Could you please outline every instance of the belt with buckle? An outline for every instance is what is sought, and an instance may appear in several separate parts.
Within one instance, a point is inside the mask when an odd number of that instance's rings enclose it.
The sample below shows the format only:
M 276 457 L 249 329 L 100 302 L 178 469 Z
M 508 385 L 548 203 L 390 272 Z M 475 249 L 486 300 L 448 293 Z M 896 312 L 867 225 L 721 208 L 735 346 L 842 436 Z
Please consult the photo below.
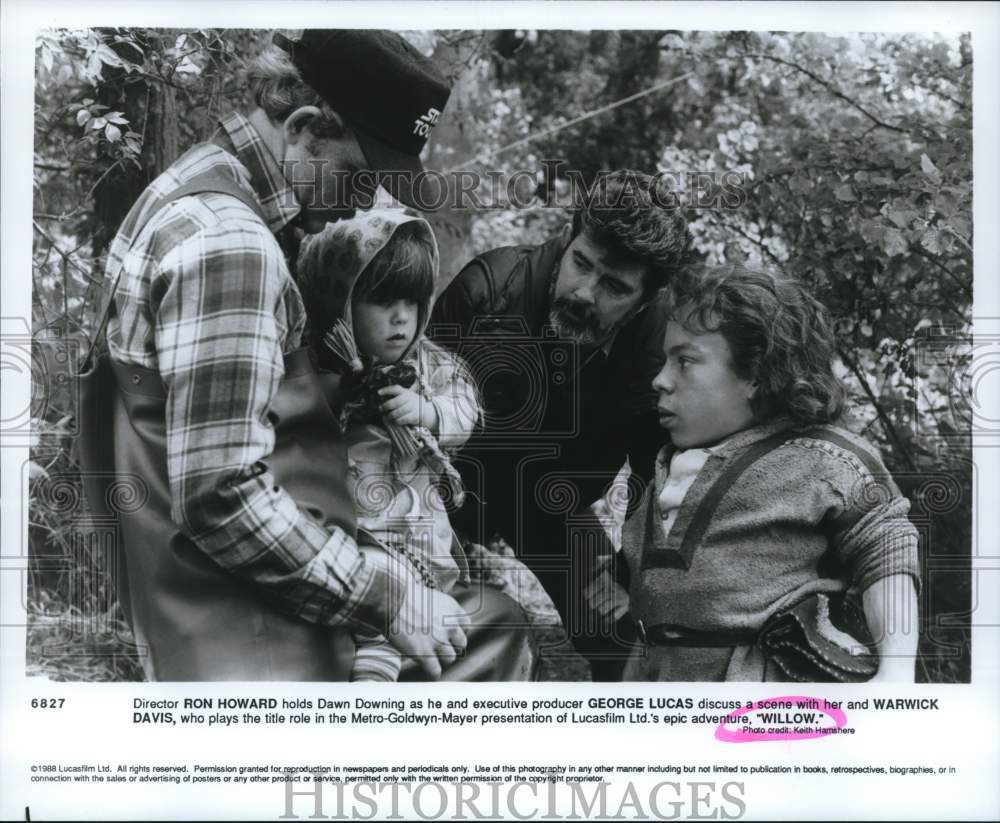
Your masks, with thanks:
M 642 619 L 637 619 L 636 626 L 639 639 L 647 646 L 727 647 L 747 645 L 754 645 L 758 633 L 744 630 L 723 630 L 711 631 L 697 630 L 669 623 L 647 626 Z

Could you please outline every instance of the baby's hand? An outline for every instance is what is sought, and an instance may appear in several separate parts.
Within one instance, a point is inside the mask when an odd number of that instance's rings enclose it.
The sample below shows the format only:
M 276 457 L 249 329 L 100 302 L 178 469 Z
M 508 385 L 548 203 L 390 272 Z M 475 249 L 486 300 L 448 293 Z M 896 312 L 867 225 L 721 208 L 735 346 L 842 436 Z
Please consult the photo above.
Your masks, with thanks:
M 386 420 L 398 425 L 423 426 L 435 432 L 438 423 L 436 410 L 433 404 L 416 392 L 395 384 L 380 389 L 378 393 L 382 397 L 388 398 L 379 407 Z

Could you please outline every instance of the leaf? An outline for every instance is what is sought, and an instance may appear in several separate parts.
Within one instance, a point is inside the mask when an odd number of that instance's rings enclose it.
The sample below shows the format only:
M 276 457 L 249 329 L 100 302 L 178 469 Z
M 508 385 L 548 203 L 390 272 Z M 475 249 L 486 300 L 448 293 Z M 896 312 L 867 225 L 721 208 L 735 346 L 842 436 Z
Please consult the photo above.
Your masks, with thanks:
M 121 58 L 107 45 L 101 44 L 95 53 L 103 63 L 116 67 L 126 67 Z
M 917 213 L 909 210 L 901 210 L 889 209 L 887 216 L 891 222 L 901 229 L 907 229 L 912 222 L 918 217 Z
M 956 216 L 951 219 L 950 223 L 953 230 L 960 236 L 965 239 L 968 239 L 972 232 L 972 226 L 970 221 L 966 218 L 962 216 Z
M 906 239 L 898 229 L 890 228 L 885 231 L 882 241 L 885 252 L 891 257 L 904 254 L 908 251 L 908 245 Z
M 89 125 L 89 128 L 93 130 L 98 130 L 104 128 L 105 125 L 107 125 L 107 120 L 103 117 L 97 117 L 92 120 Z
M 175 71 L 178 74 L 184 76 L 196 76 L 201 74 L 201 67 L 192 61 L 189 56 L 185 56 L 185 58 L 176 66 Z
M 121 130 L 115 125 L 109 123 L 105 130 L 105 137 L 111 142 L 117 142 L 121 137 Z
M 113 111 L 105 116 L 108 122 L 120 125 L 128 125 L 129 121 L 123 116 L 123 112 L 117 111 Z
M 88 59 L 86 69 L 86 74 L 92 79 L 96 80 L 101 77 L 103 69 L 103 64 L 97 54 L 93 53 Z
M 937 191 L 934 198 L 934 208 L 941 214 L 947 217 L 953 216 L 959 210 L 959 200 L 954 190 L 946 187 Z
M 882 243 L 884 234 L 884 229 L 874 221 L 870 220 L 862 220 L 860 227 L 860 233 L 863 239 L 869 244 Z
M 78 112 L 76 118 L 78 125 L 83 126 L 90 120 L 92 116 L 89 110 L 85 108 L 81 108 Z
M 42 63 L 46 70 L 47 71 L 51 72 L 54 58 L 51 47 L 46 43 L 43 42 L 41 49 L 41 57 Z
M 48 473 L 44 467 L 34 461 L 28 461 L 28 474 L 29 482 L 33 482 L 42 478 L 48 478 Z
M 812 191 L 812 185 L 808 178 L 802 175 L 794 174 L 789 181 L 789 189 L 797 194 L 806 194 Z
M 856 202 L 856 198 L 850 186 L 846 183 L 841 183 L 835 188 L 834 193 L 836 199 L 842 202 Z
M 921 154 L 921 167 L 925 175 L 933 182 L 939 185 L 942 179 L 940 171 L 938 169 L 926 154 Z
M 929 229 L 921 235 L 920 243 L 925 249 L 933 254 L 941 254 L 941 247 L 942 237 L 941 232 L 935 229 Z

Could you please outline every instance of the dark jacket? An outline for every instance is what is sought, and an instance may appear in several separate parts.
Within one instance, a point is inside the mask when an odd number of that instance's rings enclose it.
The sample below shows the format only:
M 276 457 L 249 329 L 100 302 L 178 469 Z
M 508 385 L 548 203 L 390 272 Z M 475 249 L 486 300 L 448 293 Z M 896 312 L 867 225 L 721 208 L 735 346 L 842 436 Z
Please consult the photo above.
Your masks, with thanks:
M 563 554 L 570 542 L 574 516 L 600 498 L 627 459 L 635 476 L 629 490 L 639 489 L 652 477 L 655 456 L 665 441 L 665 433 L 659 426 L 652 380 L 662 366 L 665 317 L 661 301 L 650 304 L 618 332 L 608 352 L 586 352 L 572 342 L 557 338 L 548 324 L 550 290 L 564 245 L 561 237 L 537 246 L 504 247 L 472 259 L 443 293 L 432 312 L 432 331 L 437 341 L 457 352 L 468 364 L 480 389 L 485 421 L 456 460 L 471 495 L 452 521 L 470 538 L 482 540 L 498 531 L 523 555 Z

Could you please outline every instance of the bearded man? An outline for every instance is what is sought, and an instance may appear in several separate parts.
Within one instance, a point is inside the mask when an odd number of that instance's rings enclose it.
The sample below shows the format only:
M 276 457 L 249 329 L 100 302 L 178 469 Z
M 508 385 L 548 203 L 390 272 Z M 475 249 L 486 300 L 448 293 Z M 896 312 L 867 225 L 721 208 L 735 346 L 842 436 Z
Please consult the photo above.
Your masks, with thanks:
M 438 340 L 465 358 L 481 390 L 485 421 L 457 461 L 469 495 L 452 522 L 465 538 L 481 542 L 502 535 L 549 593 L 577 650 L 590 660 L 594 680 L 618 680 L 634 630 L 622 604 L 600 604 L 600 592 L 583 593 L 595 581 L 595 561 L 615 556 L 593 509 L 628 460 L 635 487 L 653 475 L 653 457 L 663 442 L 651 382 L 662 366 L 665 318 L 657 294 L 681 263 L 691 240 L 685 220 L 653 176 L 622 170 L 606 177 L 560 235 L 538 246 L 505 247 L 489 251 L 466 265 L 438 300 L 432 320 Z

